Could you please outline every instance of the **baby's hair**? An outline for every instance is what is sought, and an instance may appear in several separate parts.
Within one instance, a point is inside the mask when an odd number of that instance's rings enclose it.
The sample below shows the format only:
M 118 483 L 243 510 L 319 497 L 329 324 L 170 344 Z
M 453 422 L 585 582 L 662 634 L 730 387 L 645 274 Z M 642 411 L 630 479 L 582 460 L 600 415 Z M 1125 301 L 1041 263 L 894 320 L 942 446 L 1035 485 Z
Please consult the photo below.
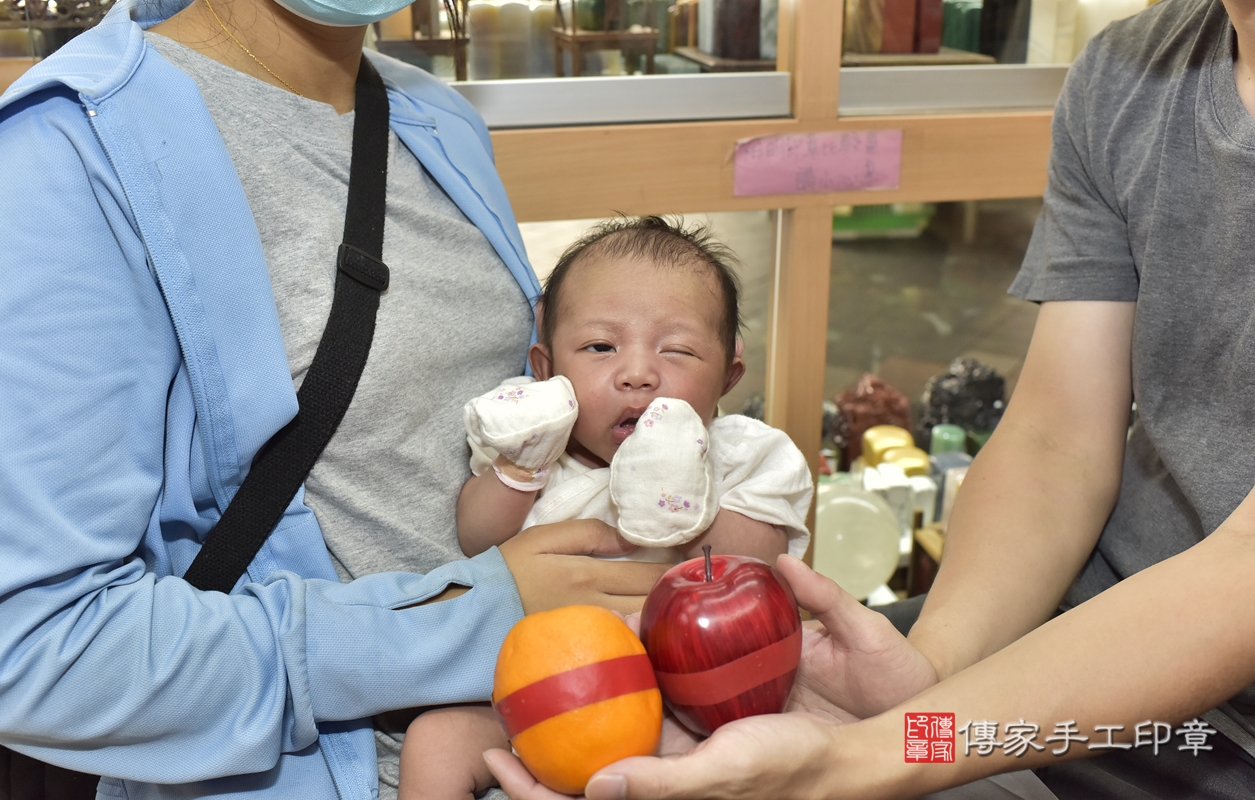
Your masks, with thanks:
M 573 267 L 586 257 L 637 258 L 659 265 L 671 267 L 695 267 L 708 269 L 719 286 L 723 309 L 720 338 L 725 350 L 727 363 L 732 362 L 741 325 L 739 306 L 739 282 L 733 269 L 739 263 L 732 251 L 714 238 L 709 228 L 703 225 L 686 226 L 681 218 L 670 220 L 660 216 L 622 217 L 600 223 L 567 248 L 546 280 L 542 301 L 544 310 L 539 338 L 542 344 L 551 348 L 560 308 L 560 294 L 563 283 Z

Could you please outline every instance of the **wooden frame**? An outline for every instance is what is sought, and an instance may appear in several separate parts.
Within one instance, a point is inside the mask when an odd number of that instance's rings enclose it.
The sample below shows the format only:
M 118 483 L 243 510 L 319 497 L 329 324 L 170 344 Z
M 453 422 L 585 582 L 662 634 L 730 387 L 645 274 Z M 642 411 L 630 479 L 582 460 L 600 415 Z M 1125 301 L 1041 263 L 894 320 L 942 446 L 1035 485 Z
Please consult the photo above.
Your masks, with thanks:
M 0 93 L 5 90 L 31 67 L 38 61 L 32 58 L 10 57 L 0 57 Z
M 831 210 L 833 205 L 918 201 L 945 201 L 1039 196 L 1045 188 L 1052 113 L 1046 111 L 954 115 L 838 118 L 843 3 L 832 0 L 779 0 L 778 69 L 792 73 L 792 118 L 782 119 L 493 131 L 498 167 L 520 222 L 643 213 L 778 209 L 777 267 L 770 304 L 766 404 L 767 422 L 787 432 L 810 461 L 813 474 L 818 469 L 827 342 L 829 277 L 831 266 Z M 740 198 L 733 195 L 731 156 L 737 140 L 758 136 L 825 131 L 849 131 L 890 128 L 903 130 L 902 176 L 898 190 Z

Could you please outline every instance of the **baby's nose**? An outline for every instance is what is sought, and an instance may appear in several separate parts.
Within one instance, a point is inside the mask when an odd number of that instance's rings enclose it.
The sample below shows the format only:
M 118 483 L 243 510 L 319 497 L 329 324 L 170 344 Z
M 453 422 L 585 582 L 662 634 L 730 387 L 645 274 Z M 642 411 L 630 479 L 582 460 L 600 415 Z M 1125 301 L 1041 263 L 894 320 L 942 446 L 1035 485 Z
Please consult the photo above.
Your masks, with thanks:
M 618 379 L 619 388 L 631 390 L 650 389 L 658 388 L 659 374 L 653 359 L 645 356 L 636 356 L 625 360 Z

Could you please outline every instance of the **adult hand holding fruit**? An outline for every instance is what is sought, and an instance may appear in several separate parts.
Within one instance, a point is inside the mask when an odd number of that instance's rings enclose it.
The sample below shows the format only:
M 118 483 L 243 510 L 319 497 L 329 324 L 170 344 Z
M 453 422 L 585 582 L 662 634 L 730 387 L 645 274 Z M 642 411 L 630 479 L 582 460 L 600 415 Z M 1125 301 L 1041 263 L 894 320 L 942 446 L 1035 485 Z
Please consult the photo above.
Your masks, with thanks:
M 691 798 L 695 800 L 741 797 L 782 798 L 825 797 L 824 780 L 831 778 L 832 767 L 837 764 L 836 727 L 822 718 L 803 712 L 748 717 L 722 726 L 710 738 L 694 746 L 684 735 L 682 727 L 669 717 L 664 722 L 664 737 L 660 752 L 663 758 L 643 757 L 624 759 L 594 775 L 584 791 L 589 800 L 621 800 L 625 798 Z M 514 800 L 569 800 L 569 796 L 556 793 L 537 782 L 514 756 L 502 750 L 489 750 L 484 756 L 505 792 Z M 690 748 L 683 755 L 668 747 Z M 669 740 L 667 734 L 669 724 L 677 736 Z M 873 795 L 852 793 L 851 797 L 869 797 Z
M 817 619 L 805 626 L 802 659 L 787 713 L 748 717 L 721 726 L 710 738 L 699 743 L 670 717 L 665 722 L 660 754 L 671 758 L 629 758 L 594 774 L 585 792 L 593 800 L 616 798 L 824 797 L 847 793 L 854 797 L 876 797 L 874 782 L 901 767 L 899 730 L 881 724 L 857 737 L 846 737 L 844 724 L 886 709 L 937 681 L 931 664 L 902 637 L 882 615 L 868 609 L 796 559 L 784 555 L 776 562 L 801 606 Z M 503 751 L 490 751 L 485 758 L 508 794 L 517 800 L 557 800 L 562 797 L 537 783 L 517 759 Z
M 532 527 L 522 531 L 501 545 L 499 549 L 515 581 L 525 613 L 529 614 L 568 605 L 598 605 L 627 614 L 640 609 L 648 592 L 667 568 L 666 564 L 602 560 L 586 556 L 615 556 L 630 552 L 635 547 L 619 537 L 613 528 L 597 520 L 582 519 Z

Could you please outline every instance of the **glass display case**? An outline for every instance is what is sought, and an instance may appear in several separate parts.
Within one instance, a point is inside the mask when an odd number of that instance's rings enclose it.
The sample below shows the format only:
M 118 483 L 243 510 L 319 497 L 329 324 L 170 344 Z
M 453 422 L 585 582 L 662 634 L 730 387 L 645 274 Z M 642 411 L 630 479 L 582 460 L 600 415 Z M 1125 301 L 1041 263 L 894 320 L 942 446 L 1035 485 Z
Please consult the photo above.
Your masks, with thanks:
M 1149 0 L 885 0 L 844 0 L 841 115 L 845 116 L 893 113 L 937 113 L 1053 107 L 1069 64 L 1091 38 L 1109 23 L 1146 9 Z
M 996 0 L 844 0 L 843 66 L 958 64 L 1069 64 L 1091 38 L 1109 23 L 1141 11 L 1156 0 Z
M 1034 199 L 843 208 L 835 215 L 824 396 L 830 399 L 855 385 L 862 375 L 872 372 L 916 403 L 930 378 L 946 372 L 953 360 L 968 357 L 990 367 L 1006 381 L 1008 398 L 1018 377 L 1036 319 L 1037 305 L 1006 294 L 1021 264 L 1042 201 Z
M 0 0 L 0 92 L 34 64 L 98 21 L 112 5 L 115 0 Z
M 420 0 L 379 26 L 379 49 L 454 81 L 512 80 L 570 76 L 668 75 L 729 72 L 772 71 L 776 69 L 778 0 L 681 0 L 673 4 L 663 0 Z
M 113 4 L 114 0 L 0 0 L 0 58 L 22 59 L 28 61 L 37 60 L 56 50 L 72 37 L 95 24 Z
M 425 69 L 449 81 L 474 104 L 491 127 L 502 128 L 789 116 L 790 77 L 777 71 L 777 0 L 681 0 L 673 5 L 663 0 L 420 0 L 377 25 L 377 49 Z

